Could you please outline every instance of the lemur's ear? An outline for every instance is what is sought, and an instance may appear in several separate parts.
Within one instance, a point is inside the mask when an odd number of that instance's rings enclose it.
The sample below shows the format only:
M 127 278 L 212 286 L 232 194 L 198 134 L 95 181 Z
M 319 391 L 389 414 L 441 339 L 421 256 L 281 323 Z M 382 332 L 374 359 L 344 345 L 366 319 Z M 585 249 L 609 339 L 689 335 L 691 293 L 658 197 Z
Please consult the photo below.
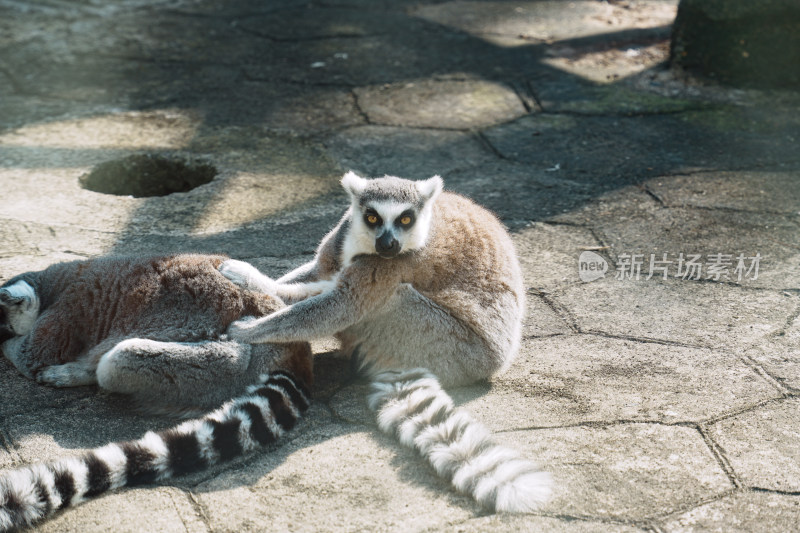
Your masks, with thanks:
M 0 288 L 0 305 L 9 306 L 14 306 L 19 305 L 27 301 L 32 300 L 35 296 L 35 291 L 31 285 L 24 281 L 21 280 L 9 285 Z
M 367 185 L 367 180 L 359 176 L 354 172 L 349 170 L 343 177 L 341 181 L 342 186 L 352 198 L 359 197 Z
M 437 175 L 423 181 L 417 181 L 416 184 L 417 191 L 428 201 L 432 201 L 442 192 L 443 186 L 443 181 L 441 177 Z
M 5 306 L 17 305 L 22 302 L 22 298 L 12 296 L 8 290 L 4 289 L 0 289 L 0 305 L 7 305 Z

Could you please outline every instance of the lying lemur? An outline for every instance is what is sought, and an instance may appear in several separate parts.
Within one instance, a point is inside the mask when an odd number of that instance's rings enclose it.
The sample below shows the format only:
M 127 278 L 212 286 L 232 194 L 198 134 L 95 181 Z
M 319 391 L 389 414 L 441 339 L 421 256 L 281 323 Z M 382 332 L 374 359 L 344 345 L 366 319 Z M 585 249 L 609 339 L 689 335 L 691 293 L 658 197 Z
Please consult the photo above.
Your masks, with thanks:
M 307 343 L 252 345 L 220 338 L 230 323 L 246 315 L 263 317 L 285 306 L 278 298 L 237 287 L 217 271 L 225 256 L 184 255 L 140 258 L 103 258 L 52 265 L 49 269 L 16 276 L 0 287 L 0 340 L 4 354 L 22 374 L 43 383 L 61 387 L 98 383 L 101 388 L 128 395 L 148 409 L 178 414 L 220 407 L 206 416 L 157 433 L 149 432 L 138 441 L 109 444 L 78 457 L 0 472 L 0 531 L 30 525 L 58 510 L 119 487 L 151 483 L 200 469 L 271 443 L 293 427 L 301 414 L 308 408 L 312 373 L 311 351 Z
M 237 284 L 285 299 L 293 304 L 261 318 L 234 322 L 228 330 L 229 337 L 246 343 L 304 341 L 331 335 L 339 337 L 344 352 L 351 355 L 373 378 L 370 406 L 377 410 L 380 429 L 396 435 L 404 445 L 416 448 L 453 485 L 493 511 L 529 512 L 550 495 L 550 476 L 512 450 L 493 444 L 487 429 L 454 404 L 440 386 L 460 385 L 484 379 L 506 368 L 515 356 L 520 342 L 525 296 L 520 267 L 511 239 L 500 222 L 488 211 L 462 196 L 443 191 L 440 177 L 415 182 L 394 177 L 365 180 L 350 171 L 341 181 L 352 202 L 340 223 L 322 239 L 314 260 L 273 282 L 250 265 L 233 259 L 222 264 L 220 271 Z

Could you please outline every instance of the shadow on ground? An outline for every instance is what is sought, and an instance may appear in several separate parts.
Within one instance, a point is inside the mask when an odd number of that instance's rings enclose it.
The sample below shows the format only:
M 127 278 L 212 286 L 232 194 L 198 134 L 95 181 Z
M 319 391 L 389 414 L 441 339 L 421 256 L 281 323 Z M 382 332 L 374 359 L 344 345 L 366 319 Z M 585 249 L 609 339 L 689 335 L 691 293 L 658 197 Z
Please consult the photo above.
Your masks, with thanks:
M 350 382 L 345 363 L 328 353 L 318 359 L 317 403 L 303 425 L 281 447 L 175 483 L 189 510 L 175 503 L 184 527 L 196 520 L 205 528 L 257 530 L 260 524 L 286 525 L 273 499 L 294 512 L 298 524 L 319 523 L 312 513 L 326 514 L 330 529 L 409 526 L 418 529 L 455 524 L 468 530 L 562 528 L 588 523 L 600 530 L 669 530 L 679 522 L 738 514 L 705 512 L 706 506 L 727 506 L 731 499 L 773 498 L 772 508 L 785 509 L 800 487 L 790 479 L 780 486 L 751 471 L 733 422 L 780 411 L 799 391 L 796 355 L 800 250 L 798 235 L 800 102 L 796 94 L 736 90 L 700 84 L 664 67 L 675 0 L 626 2 L 357 1 L 295 2 L 139 1 L 22 3 L 0 0 L 0 235 L 0 280 L 65 259 L 113 253 L 215 252 L 249 260 L 273 277 L 309 259 L 319 239 L 340 217 L 347 201 L 337 182 L 345 170 L 422 179 L 440 173 L 449 187 L 494 210 L 513 232 L 531 291 L 521 359 L 504 378 L 453 392 L 455 397 L 511 443 L 546 463 L 563 488 L 543 514 L 518 520 L 483 517 L 477 507 L 451 492 L 408 453 L 378 435 L 363 402 L 364 385 Z M 25 381 L 4 360 L 1 364 L 0 466 L 20 464 L 166 427 L 171 420 L 132 414 L 123 398 L 97 395 L 92 388 L 56 391 Z M 217 178 L 188 192 L 145 198 L 99 194 L 79 188 L 78 179 L 95 167 L 133 154 L 155 154 L 213 165 Z M 615 285 L 611 275 L 626 252 L 692 252 L 764 254 L 763 276 L 749 283 L 657 279 Z M 587 286 L 578 282 L 575 264 L 581 249 L 601 252 L 611 265 L 607 279 Z M 103 527 L 103 500 L 57 518 L 53 528 Z M 789 444 L 764 456 L 797 457 Z M 780 423 L 754 432 L 783 434 Z

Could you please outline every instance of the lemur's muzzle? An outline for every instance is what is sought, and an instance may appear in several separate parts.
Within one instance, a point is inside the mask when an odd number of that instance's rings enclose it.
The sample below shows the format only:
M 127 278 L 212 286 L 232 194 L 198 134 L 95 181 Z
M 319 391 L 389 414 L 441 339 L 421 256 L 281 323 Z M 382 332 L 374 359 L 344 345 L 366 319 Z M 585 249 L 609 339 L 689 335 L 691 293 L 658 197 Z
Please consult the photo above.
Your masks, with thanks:
M 381 257 L 388 258 L 396 256 L 400 251 L 400 244 L 391 232 L 385 231 L 376 239 L 375 246 L 377 252 Z

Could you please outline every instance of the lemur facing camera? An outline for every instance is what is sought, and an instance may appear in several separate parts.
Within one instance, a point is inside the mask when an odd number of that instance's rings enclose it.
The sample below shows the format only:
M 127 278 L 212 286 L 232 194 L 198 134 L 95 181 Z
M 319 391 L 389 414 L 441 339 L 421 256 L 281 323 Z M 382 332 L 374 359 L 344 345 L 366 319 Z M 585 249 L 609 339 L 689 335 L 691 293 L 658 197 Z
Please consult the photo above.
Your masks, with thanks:
M 520 342 L 525 295 L 520 266 L 509 234 L 494 215 L 461 195 L 442 191 L 443 182 L 439 176 L 416 182 L 394 177 L 366 180 L 349 171 L 341 181 L 352 202 L 339 224 L 322 239 L 314 260 L 274 281 L 246 263 L 228 259 L 219 270 L 236 284 L 279 297 L 291 305 L 260 318 L 235 321 L 227 331 L 232 339 L 247 343 L 304 341 L 336 334 L 344 350 L 372 379 L 371 407 L 378 410 L 379 428 L 396 435 L 403 444 L 418 450 L 457 490 L 469 494 L 488 509 L 523 513 L 533 509 L 550 495 L 550 476 L 512 450 L 493 443 L 486 428 L 461 409 L 454 408 L 452 400 L 440 387 L 466 384 L 485 379 L 506 368 L 517 354 Z

